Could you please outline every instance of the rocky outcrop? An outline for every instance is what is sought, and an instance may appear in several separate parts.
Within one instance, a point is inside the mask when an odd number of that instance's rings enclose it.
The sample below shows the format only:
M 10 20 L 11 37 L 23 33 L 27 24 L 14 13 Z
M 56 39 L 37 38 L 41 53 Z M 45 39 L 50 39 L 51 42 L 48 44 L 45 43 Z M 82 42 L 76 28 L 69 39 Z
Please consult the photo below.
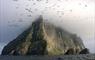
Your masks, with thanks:
M 6 45 L 2 51 L 2 55 L 64 55 L 68 54 L 66 55 L 73 54 L 79 54 L 83 52 L 84 55 L 85 53 L 86 52 L 82 50 L 85 50 L 85 47 L 80 37 L 76 37 L 78 36 L 74 34 L 72 34 L 59 27 L 57 27 L 52 24 L 51 24 L 48 22 L 43 21 L 43 19 L 41 15 L 37 20 L 33 22 L 31 26 L 25 31 L 15 39 Z M 87 51 L 86 54 L 90 52 L 88 51 Z

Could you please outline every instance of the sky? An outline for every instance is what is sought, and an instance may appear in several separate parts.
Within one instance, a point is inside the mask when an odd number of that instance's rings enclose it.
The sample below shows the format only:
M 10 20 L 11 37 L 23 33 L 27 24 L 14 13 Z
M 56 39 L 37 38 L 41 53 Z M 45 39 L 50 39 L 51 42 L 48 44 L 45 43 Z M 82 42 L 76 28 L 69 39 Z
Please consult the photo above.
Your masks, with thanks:
M 91 53 L 95 53 L 95 26 L 94 28 L 95 24 L 95 0 L 0 0 L 0 52 L 4 46 L 8 43 L 14 39 L 22 32 L 29 27 L 29 26 L 32 22 L 33 21 L 40 15 L 42 15 L 45 21 L 48 21 L 72 33 L 76 34 L 81 37 L 86 48 L 87 47 L 90 51 Z

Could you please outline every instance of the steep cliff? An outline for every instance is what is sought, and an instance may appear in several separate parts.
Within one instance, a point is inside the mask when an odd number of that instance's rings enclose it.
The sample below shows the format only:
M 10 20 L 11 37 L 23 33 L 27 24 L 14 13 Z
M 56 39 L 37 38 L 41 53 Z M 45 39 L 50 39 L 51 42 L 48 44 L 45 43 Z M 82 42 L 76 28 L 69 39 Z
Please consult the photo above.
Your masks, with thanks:
M 86 49 L 80 37 L 76 37 L 78 36 L 74 34 L 72 34 L 59 27 L 54 26 L 54 25 L 49 23 L 45 21 L 44 22 L 42 16 L 40 16 L 37 20 L 33 22 L 31 26 L 20 35 L 15 39 L 6 45 L 2 51 L 2 55 L 63 55 L 68 54 L 66 55 L 73 54 L 85 54 L 89 53 L 88 49 Z M 83 51 L 84 50 L 86 51 Z

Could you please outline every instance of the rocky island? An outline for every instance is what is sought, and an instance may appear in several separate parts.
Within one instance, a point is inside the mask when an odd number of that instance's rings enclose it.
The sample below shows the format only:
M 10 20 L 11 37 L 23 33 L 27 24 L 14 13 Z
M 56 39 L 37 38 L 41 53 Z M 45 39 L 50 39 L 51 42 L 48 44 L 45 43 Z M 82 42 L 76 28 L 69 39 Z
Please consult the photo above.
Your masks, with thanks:
M 3 48 L 1 56 L 2 55 L 22 55 L 20 56 L 25 55 L 25 56 L 28 55 L 47 55 L 51 56 L 58 55 L 72 55 L 85 54 L 89 54 L 89 52 L 87 48 L 85 48 L 84 43 L 83 45 L 82 39 L 75 34 L 73 34 L 63 29 L 52 24 L 48 22 L 44 21 L 42 16 L 39 17 L 39 18 L 34 21 L 30 27 L 23 32 L 17 37 L 12 41 L 10 42 Z

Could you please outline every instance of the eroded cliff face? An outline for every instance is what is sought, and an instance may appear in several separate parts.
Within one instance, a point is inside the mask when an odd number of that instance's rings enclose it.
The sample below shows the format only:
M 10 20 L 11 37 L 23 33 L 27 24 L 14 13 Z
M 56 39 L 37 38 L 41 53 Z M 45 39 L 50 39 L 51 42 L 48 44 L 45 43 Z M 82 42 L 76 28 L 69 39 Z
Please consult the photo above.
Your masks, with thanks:
M 73 54 L 85 54 L 89 53 L 88 49 L 85 48 L 83 43 L 80 37 L 76 37 L 78 36 L 74 34 L 72 34 L 59 27 L 57 27 L 52 24 L 51 24 L 48 22 L 43 21 L 43 19 L 41 15 L 37 20 L 33 22 L 31 26 L 25 31 L 15 39 L 5 46 L 3 50 L 2 51 L 2 55 L 63 55 L 68 54 L 66 55 Z

